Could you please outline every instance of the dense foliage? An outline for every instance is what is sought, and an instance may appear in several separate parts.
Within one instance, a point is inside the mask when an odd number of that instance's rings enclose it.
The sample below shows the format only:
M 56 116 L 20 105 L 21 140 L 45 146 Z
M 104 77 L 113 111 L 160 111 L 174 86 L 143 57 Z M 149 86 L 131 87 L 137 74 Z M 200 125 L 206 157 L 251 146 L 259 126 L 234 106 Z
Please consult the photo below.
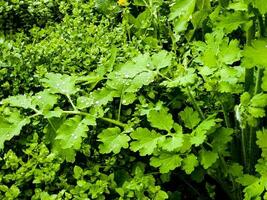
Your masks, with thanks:
M 1 76 L 0 135 L 0 199 L 7 200 L 17 199 L 50 200 L 75 199 L 79 200 L 94 199 L 141 199 L 163 200 L 168 199 L 230 199 L 234 200 L 267 199 L 267 139 L 266 118 L 267 96 L 267 5 L 265 0 L 103 0 L 6 0 L 0 2 L 0 72 Z

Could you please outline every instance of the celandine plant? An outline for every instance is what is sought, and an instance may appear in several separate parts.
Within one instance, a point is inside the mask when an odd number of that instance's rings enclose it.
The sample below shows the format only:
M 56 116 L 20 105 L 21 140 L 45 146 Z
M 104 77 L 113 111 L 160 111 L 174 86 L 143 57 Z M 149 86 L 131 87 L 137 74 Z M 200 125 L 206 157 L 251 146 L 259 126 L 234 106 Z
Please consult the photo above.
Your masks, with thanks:
M 85 1 L 62 1 L 25 1 L 21 3 L 10 1 L 3 3 L 2 16 L 1 20 L 13 15 L 13 9 L 17 11 L 21 24 L 13 24 L 9 21 L 4 23 L 0 43 L 1 84 L 0 131 L 0 199 L 40 199 L 44 200 L 63 199 L 153 199 L 157 200 L 172 199 L 229 199 L 238 200 L 267 199 L 267 141 L 266 118 L 267 94 L 267 49 L 266 28 L 267 4 L 261 0 L 230 1 L 226 0 L 180 0 L 172 1 L 150 0 L 118 1 L 109 0 Z M 37 22 L 31 18 L 25 18 L 30 11 L 33 15 L 50 16 L 45 21 Z M 34 6 L 41 6 L 43 10 L 36 10 Z

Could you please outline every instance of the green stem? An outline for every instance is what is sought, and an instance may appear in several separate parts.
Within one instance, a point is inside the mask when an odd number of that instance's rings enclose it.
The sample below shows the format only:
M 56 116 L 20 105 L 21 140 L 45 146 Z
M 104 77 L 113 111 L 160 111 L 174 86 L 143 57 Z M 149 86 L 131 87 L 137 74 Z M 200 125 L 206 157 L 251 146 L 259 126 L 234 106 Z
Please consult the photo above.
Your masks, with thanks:
M 199 106 L 198 106 L 196 101 L 191 92 L 189 87 L 186 87 L 187 91 L 187 93 L 190 99 L 192 104 L 193 104 L 194 109 L 197 111 L 203 121 L 205 118 L 205 117 L 202 111 Z
M 101 120 L 108 122 L 121 127 L 124 128 L 126 127 L 126 124 L 120 122 L 116 120 L 110 119 L 111 118 L 100 117 Z M 85 112 L 75 111 L 63 111 L 64 114 L 75 114 L 89 116 L 93 116 L 90 114 Z
M 121 127 L 124 128 L 126 127 L 126 124 L 120 122 L 116 120 L 111 119 L 109 118 L 101 117 L 100 119 L 104 120 L 105 121 L 113 124 Z
M 245 91 L 249 92 L 250 93 L 251 93 L 253 89 L 252 90 L 254 83 L 253 85 L 253 81 L 254 75 L 253 77 L 254 71 L 254 69 L 252 68 L 250 69 L 246 69 L 245 72 L 245 83 L 244 87 Z
M 55 127 L 50 119 L 47 119 L 54 132 L 56 133 L 57 131 Z
M 253 167 L 256 161 L 255 151 L 256 145 L 256 131 L 254 127 L 249 127 L 248 146 L 248 169 L 251 173 L 253 171 Z M 261 92 L 261 87 L 263 73 L 263 69 L 258 67 L 257 70 L 256 80 L 255 82 L 254 95 L 256 95 Z
M 246 146 L 246 141 L 245 143 L 246 139 L 246 128 L 241 128 L 241 140 L 242 150 L 243 162 L 246 169 L 247 167 L 247 161 Z
M 68 95 L 66 95 L 66 96 L 74 110 L 76 111 L 77 109 L 72 100 L 70 96 Z
M 256 82 L 254 91 L 254 95 L 255 95 L 261 92 L 262 77 L 263 75 L 264 69 L 259 67 L 258 66 L 256 78 Z
M 229 128 L 231 127 L 229 117 L 226 110 L 224 105 L 223 105 L 222 101 L 220 101 L 222 108 L 223 113 L 225 121 L 226 127 Z

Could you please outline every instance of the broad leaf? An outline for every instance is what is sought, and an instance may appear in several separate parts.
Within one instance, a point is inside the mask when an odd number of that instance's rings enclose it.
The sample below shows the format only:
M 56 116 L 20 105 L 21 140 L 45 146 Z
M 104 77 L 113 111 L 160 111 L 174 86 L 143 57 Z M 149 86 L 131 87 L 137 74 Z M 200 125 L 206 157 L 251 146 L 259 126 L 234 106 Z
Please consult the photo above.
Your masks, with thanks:
M 64 149 L 76 149 L 76 150 L 80 149 L 82 141 L 83 138 L 87 137 L 88 127 L 87 120 L 85 119 L 82 120 L 80 116 L 76 116 L 66 120 L 59 128 L 57 131 L 57 135 L 55 139 L 59 142 L 61 148 Z
M 132 133 L 131 134 L 131 138 L 137 141 L 130 142 L 132 143 L 131 144 L 130 149 L 135 152 L 138 151 L 139 151 L 141 156 L 149 155 L 153 153 L 158 144 L 158 142 L 164 140 L 165 136 L 163 136 L 155 132 L 154 130 L 150 131 L 148 129 L 144 128 L 138 128 Z
M 152 63 L 155 67 L 158 71 L 159 70 L 166 67 L 171 65 L 172 56 L 166 51 L 163 50 L 159 52 L 160 53 L 155 54 L 151 57 L 152 61 Z
M 9 141 L 11 139 L 15 136 L 19 135 L 21 130 L 23 126 L 30 123 L 30 119 L 26 117 L 26 118 L 21 116 L 19 113 L 14 111 L 14 112 L 10 113 L 12 114 L 8 116 L 0 116 L 0 150 L 4 148 L 4 143 L 5 141 Z
M 174 120 L 173 122 L 172 115 L 167 112 L 167 109 L 163 108 L 159 109 L 161 110 L 151 110 L 148 115 L 147 117 L 149 122 L 150 122 L 152 127 L 157 128 L 163 130 L 170 131 L 170 130 L 173 126 Z
M 260 39 L 258 40 L 254 40 L 251 45 L 252 46 L 246 46 L 243 52 L 243 65 L 248 68 L 251 68 L 255 66 L 264 67 L 266 67 L 267 65 L 266 54 L 267 56 L 267 40 Z
M 163 153 L 160 153 L 159 157 L 152 157 L 150 161 L 150 165 L 154 167 L 159 167 L 161 173 L 167 173 L 172 170 L 173 170 L 178 167 L 181 166 L 182 159 L 179 155 L 175 154 L 167 153 L 161 152 Z
M 204 169 L 207 169 L 213 165 L 219 157 L 218 154 L 218 153 L 211 151 L 202 150 L 200 153 L 200 162 Z
M 19 95 L 15 96 L 11 96 L 6 99 L 5 99 L 1 102 L 4 104 L 8 104 L 13 107 L 20 107 L 26 109 L 34 109 L 35 107 L 35 106 L 32 102 L 32 97 L 24 95 Z
M 121 148 L 128 148 L 128 142 L 130 141 L 130 137 L 123 133 L 121 133 L 121 130 L 117 127 L 113 128 L 108 128 L 102 131 L 98 136 L 98 141 L 103 142 L 99 146 L 100 153 L 104 154 L 105 153 L 110 153 L 112 152 L 116 154 L 120 152 L 121 150 Z
M 171 7 L 171 11 L 169 16 L 169 20 L 172 21 L 174 21 L 174 29 L 176 33 L 186 30 L 188 21 L 192 18 L 192 13 L 193 13 L 195 8 L 196 0 L 179 0 L 181 1 L 176 1 L 174 5 Z
M 46 110 L 50 110 L 57 102 L 57 96 L 53 94 L 50 94 L 48 90 L 43 90 L 45 91 L 42 91 L 38 93 L 34 96 L 33 97 L 33 103 L 38 106 L 38 109 L 42 111 Z
M 167 138 L 159 144 L 159 148 L 160 146 L 163 150 L 170 151 L 170 152 L 175 150 L 176 149 L 180 148 L 183 144 L 184 139 L 183 138 L 183 134 L 174 134 L 170 136 L 165 137 Z
M 184 110 L 179 113 L 179 115 L 183 121 L 186 127 L 192 129 L 197 125 L 198 125 L 198 124 L 201 120 L 198 113 L 195 111 L 190 107 L 186 107 Z
M 261 94 L 263 93 L 259 94 L 258 94 L 252 97 L 252 99 L 250 101 L 250 105 L 254 107 L 259 107 L 263 108 L 263 107 L 267 106 L 267 94 Z
M 49 88 L 51 93 L 58 93 L 63 94 L 68 96 L 76 93 L 79 90 L 75 87 L 76 77 L 71 76 L 64 74 L 65 75 L 52 73 L 47 73 L 45 78 L 40 80 L 43 82 L 43 83 L 45 87 Z
M 185 174 L 191 174 L 198 165 L 198 161 L 197 157 L 193 154 L 189 154 L 188 156 L 187 154 L 187 157 L 183 159 L 182 165 L 182 169 L 187 173 Z

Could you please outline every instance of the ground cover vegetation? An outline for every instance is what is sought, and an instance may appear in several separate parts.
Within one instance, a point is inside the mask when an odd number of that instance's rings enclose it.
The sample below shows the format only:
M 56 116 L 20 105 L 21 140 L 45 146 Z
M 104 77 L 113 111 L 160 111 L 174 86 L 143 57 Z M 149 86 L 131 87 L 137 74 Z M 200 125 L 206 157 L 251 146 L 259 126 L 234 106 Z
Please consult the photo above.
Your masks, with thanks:
M 0 5 L 0 100 L 0 200 L 25 199 L 57 200 L 116 199 L 120 200 L 135 199 L 141 200 L 150 199 L 157 200 L 172 199 L 207 199 L 256 200 L 267 199 L 267 137 L 266 120 L 267 92 L 267 29 L 267 4 L 264 0 L 97 0 L 1 0 Z

